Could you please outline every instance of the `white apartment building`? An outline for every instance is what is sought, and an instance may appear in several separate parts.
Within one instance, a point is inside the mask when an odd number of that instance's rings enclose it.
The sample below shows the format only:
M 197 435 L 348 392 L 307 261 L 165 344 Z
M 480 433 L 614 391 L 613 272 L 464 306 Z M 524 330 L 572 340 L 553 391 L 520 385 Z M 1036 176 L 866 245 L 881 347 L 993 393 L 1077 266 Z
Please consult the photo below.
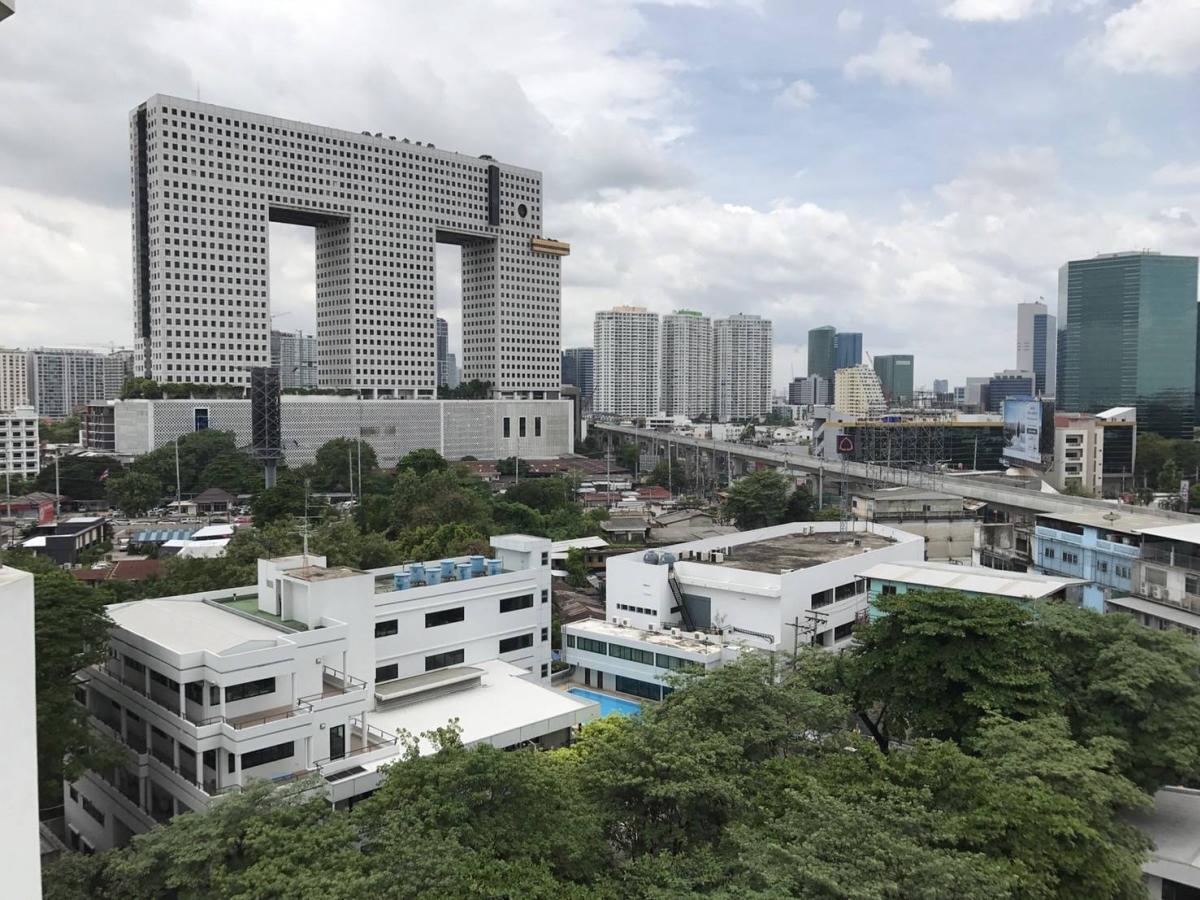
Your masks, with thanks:
M 40 471 L 39 436 L 39 419 L 33 407 L 24 406 L 6 410 L 0 407 L 0 474 L 9 477 L 35 477 Z
M 543 237 L 541 173 L 381 133 L 347 131 L 156 94 L 130 112 L 130 141 L 135 336 L 143 373 L 160 381 L 246 384 L 248 367 L 269 365 L 269 221 L 306 225 L 315 229 L 317 362 L 321 387 L 356 389 L 372 397 L 435 397 L 437 374 L 435 317 L 435 249 L 438 242 L 462 246 L 463 379 L 489 381 L 497 398 L 555 399 L 560 387 L 561 262 L 570 245 Z M 188 206 L 187 222 L 176 206 Z
M 660 329 L 659 316 L 641 307 L 618 306 L 610 310 L 596 312 L 594 324 L 593 390 L 593 410 L 598 413 L 627 418 L 642 417 L 660 412 Z
M 86 406 L 89 401 L 106 399 L 105 356 L 88 350 L 41 348 L 27 353 L 28 395 L 39 416 L 44 418 L 63 419 Z
M 679 310 L 661 317 L 661 411 L 669 416 L 681 415 L 690 418 L 711 415 L 714 410 L 714 358 L 712 321 L 701 313 L 689 310 Z
M 1125 489 L 1132 484 L 1133 465 L 1136 445 L 1136 407 L 1117 407 L 1094 415 L 1068 412 L 1055 414 L 1054 448 L 1053 461 L 1046 474 L 1046 480 L 1057 489 L 1081 488 L 1099 497 L 1104 496 L 1106 487 Z M 1112 454 L 1106 466 L 1105 449 L 1110 440 L 1112 448 L 1120 452 Z M 1106 476 L 1112 484 L 1106 486 Z
M 28 390 L 27 355 L 23 350 L 0 349 L 0 410 L 12 409 L 16 407 L 30 405 Z
M 34 577 L 29 573 L 0 565 L 0 606 L 4 611 L 4 627 L 0 632 L 0 671 L 5 687 L 0 694 L 0 711 L 7 731 L 4 766 L 0 770 L 0 790 L 4 799 L 4 840 L 0 841 L 0 864 L 3 868 L 6 896 L 35 898 L 41 896 L 38 781 L 37 776 L 35 670 Z
M 876 563 L 921 561 L 924 553 L 924 539 L 899 529 L 868 522 L 855 522 L 843 533 L 838 522 L 792 523 L 611 557 L 607 560 L 606 619 L 577 621 L 562 626 L 564 660 L 575 667 L 571 679 L 582 684 L 658 700 L 670 689 L 666 676 L 683 669 L 714 669 L 748 649 L 789 652 L 804 643 L 838 650 L 849 645 L 854 624 L 865 619 L 868 608 L 867 584 L 857 574 Z
M 519 535 L 493 537 L 494 558 L 473 557 L 364 571 L 328 566 L 319 555 L 258 561 L 258 584 L 237 590 L 116 604 L 107 609 L 114 623 L 107 664 L 87 670 L 78 694 L 97 726 L 128 747 L 127 763 L 113 772 L 89 772 L 66 788 L 66 819 L 72 841 L 98 849 L 114 846 L 182 811 L 205 809 L 213 798 L 258 778 L 282 781 L 313 773 L 323 776 L 330 801 L 341 805 L 376 788 L 381 766 L 396 760 L 404 734 L 418 738 L 424 752 L 433 746 L 420 734 L 458 719 L 463 744 L 507 747 L 534 742 L 552 746 L 566 741 L 572 728 L 596 716 L 596 706 L 550 688 L 550 540 Z
M 738 313 L 728 318 L 715 320 L 713 327 L 715 355 L 715 394 L 717 419 L 722 422 L 753 419 L 768 415 L 772 411 L 773 323 L 759 316 Z
M 834 383 L 834 408 L 839 412 L 855 416 L 868 416 L 879 412 L 887 407 L 879 377 L 872 367 L 866 364 L 836 371 Z
M 104 365 L 104 377 L 105 381 L 104 394 L 104 399 L 116 399 L 120 397 L 122 389 L 126 381 L 135 375 L 135 354 L 133 350 L 123 349 L 113 351 L 105 356 Z
M 270 342 L 271 358 L 271 366 L 279 371 L 281 389 L 298 388 L 314 388 L 318 386 L 316 355 L 316 341 L 312 335 L 306 335 L 301 332 L 288 332 L 272 330 Z

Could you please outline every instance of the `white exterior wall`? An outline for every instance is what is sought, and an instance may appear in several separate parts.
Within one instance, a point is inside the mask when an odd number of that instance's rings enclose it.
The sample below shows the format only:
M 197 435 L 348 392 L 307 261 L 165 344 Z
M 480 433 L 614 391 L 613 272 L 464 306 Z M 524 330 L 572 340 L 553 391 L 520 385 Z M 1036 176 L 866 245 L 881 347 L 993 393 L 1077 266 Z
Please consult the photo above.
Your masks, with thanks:
M 617 307 L 612 310 L 596 312 L 594 324 L 593 387 L 593 408 L 595 412 L 624 417 L 644 417 L 660 411 L 660 374 L 659 315 L 638 307 Z
M 667 416 L 685 416 L 689 418 L 712 414 L 714 410 L 714 371 L 712 322 L 708 317 L 682 311 L 662 317 L 661 410 Z
M 27 357 L 25 351 L 0 349 L 0 410 L 10 410 L 14 408 L 30 405 L 28 390 Z
M 871 366 L 861 365 L 851 368 L 838 370 L 835 374 L 834 385 L 834 408 L 838 411 L 853 416 L 866 416 L 885 407 L 886 403 L 879 377 Z
M 34 580 L 31 574 L 0 565 L 0 606 L 4 611 L 4 627 L 0 633 L 0 669 L 5 687 L 0 693 L 0 715 L 7 731 L 4 764 L 0 778 L 0 790 L 4 798 L 3 824 L 0 828 L 0 861 L 4 874 L 6 895 L 13 897 L 37 897 L 41 895 L 36 736 L 35 662 L 34 657 Z
M 106 359 L 101 354 L 86 350 L 42 348 L 28 352 L 27 363 L 28 396 L 39 416 L 57 419 L 66 418 L 90 401 L 106 399 Z
M 773 405 L 771 385 L 773 370 L 773 323 L 756 315 L 737 314 L 728 318 L 715 320 L 714 325 L 716 415 L 720 421 L 755 419 L 770 413 Z
M 35 411 L 30 405 L 9 410 L 0 407 L 0 477 L 6 474 L 12 477 L 31 477 L 37 475 L 40 470 L 39 435 L 39 420 Z M 0 491 L 5 483 L 0 479 Z
M 1097 496 L 1103 496 L 1103 462 L 1104 428 L 1098 419 L 1070 419 L 1068 425 L 1055 427 L 1055 443 L 1053 465 L 1048 473 L 1051 484 L 1058 490 L 1064 490 L 1073 485 L 1091 491 Z

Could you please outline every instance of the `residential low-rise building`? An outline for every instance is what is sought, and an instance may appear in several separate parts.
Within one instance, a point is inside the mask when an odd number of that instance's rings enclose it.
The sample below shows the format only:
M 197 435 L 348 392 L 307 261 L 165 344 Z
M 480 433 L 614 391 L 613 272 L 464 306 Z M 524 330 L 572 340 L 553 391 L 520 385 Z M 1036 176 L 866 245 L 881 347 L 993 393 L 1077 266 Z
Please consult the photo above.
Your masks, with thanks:
M 937 561 L 971 561 L 977 519 L 973 510 L 967 510 L 964 498 L 922 488 L 906 487 L 893 487 L 855 493 L 851 499 L 851 511 L 856 519 L 888 524 L 923 537 L 926 544 L 924 558 Z
M 1054 417 L 1055 426 L 1053 463 L 1046 475 L 1046 480 L 1059 491 L 1080 490 L 1098 496 L 1115 496 L 1133 489 L 1134 464 L 1136 455 L 1137 413 L 1133 407 L 1117 407 L 1094 415 L 1081 413 L 1057 412 Z
M 81 553 L 112 539 L 112 525 L 104 516 L 74 516 L 70 518 L 35 527 L 34 534 L 21 544 L 23 548 L 39 555 L 48 557 L 60 565 L 77 565 Z
M 563 659 L 573 667 L 572 681 L 657 700 L 671 689 L 669 676 L 678 670 L 714 669 L 748 649 L 790 652 L 802 643 L 837 649 L 849 646 L 854 624 L 867 616 L 867 587 L 857 573 L 875 562 L 923 560 L 924 539 L 906 531 L 870 522 L 852 522 L 846 531 L 839 522 L 792 523 L 668 546 L 657 550 L 610 557 L 606 566 L 606 619 L 575 622 L 563 626 Z
M 39 436 L 39 422 L 35 409 L 31 406 L 21 406 L 10 409 L 0 408 L 0 476 L 8 476 L 10 483 L 12 478 L 33 478 L 40 472 Z
M 912 591 L 951 591 L 977 597 L 1000 597 L 1022 602 L 1037 600 L 1073 600 L 1082 585 L 1081 580 L 1023 572 L 1001 571 L 984 567 L 927 561 L 878 563 L 858 573 L 867 581 L 871 604 L 871 616 L 877 615 L 874 603 L 879 596 L 902 594 Z
M 550 688 L 550 541 L 540 538 L 506 534 L 492 539 L 493 559 L 480 556 L 363 571 L 326 565 L 325 558 L 313 555 L 258 561 L 258 584 L 235 590 L 116 604 L 107 609 L 114 623 L 106 664 L 87 670 L 77 696 L 99 728 L 122 743 L 128 755 L 124 764 L 109 772 L 89 772 L 65 789 L 66 820 L 75 844 L 98 849 L 114 846 L 178 813 L 206 808 L 214 797 L 260 778 L 278 781 L 319 774 L 330 801 L 343 806 L 375 789 L 381 779 L 380 766 L 396 760 L 407 734 L 427 753 L 434 745 L 422 733 L 458 722 L 463 743 L 506 747 L 534 743 L 552 746 L 567 741 L 572 728 L 597 715 L 596 706 Z

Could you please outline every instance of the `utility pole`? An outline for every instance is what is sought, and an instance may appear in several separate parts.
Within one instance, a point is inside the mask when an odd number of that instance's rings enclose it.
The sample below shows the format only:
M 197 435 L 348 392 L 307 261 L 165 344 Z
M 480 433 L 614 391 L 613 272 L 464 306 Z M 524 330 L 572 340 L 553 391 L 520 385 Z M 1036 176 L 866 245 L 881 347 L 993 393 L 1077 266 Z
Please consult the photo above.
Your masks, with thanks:
M 352 451 L 347 447 L 348 470 L 349 476 L 349 491 L 352 496 L 354 496 L 354 468 Z
M 174 443 L 176 486 L 176 513 L 181 512 L 181 489 L 180 472 L 179 451 L 178 442 L 179 440 L 178 435 Z M 57 483 L 56 485 L 56 494 L 57 492 Z
M 60 506 L 61 496 L 60 492 L 59 471 L 59 462 L 60 454 L 56 453 L 54 460 L 55 464 L 55 518 L 57 523 L 61 511 Z

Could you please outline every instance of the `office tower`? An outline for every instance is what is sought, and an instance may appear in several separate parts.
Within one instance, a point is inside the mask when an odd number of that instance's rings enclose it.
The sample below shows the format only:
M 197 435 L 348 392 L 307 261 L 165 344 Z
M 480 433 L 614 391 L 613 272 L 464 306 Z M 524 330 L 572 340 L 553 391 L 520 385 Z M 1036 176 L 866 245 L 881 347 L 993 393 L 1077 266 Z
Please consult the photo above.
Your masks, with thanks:
M 874 370 L 878 375 L 885 399 L 890 406 L 907 406 L 912 403 L 913 393 L 913 356 L 906 354 L 894 354 L 874 357 Z
M 593 408 L 595 412 L 620 417 L 644 417 L 658 412 L 660 383 L 659 372 L 659 316 L 641 307 L 617 306 L 611 310 L 596 312 L 594 324 L 594 383 Z
M 1060 268 L 1057 326 L 1062 337 L 1061 378 L 1056 387 L 1056 406 L 1074 412 L 1098 412 L 1118 406 L 1137 407 L 1139 427 L 1167 436 L 1190 438 L 1196 421 L 1197 327 L 1197 256 L 1167 256 L 1148 251 L 1103 254 L 1093 259 L 1070 261 Z
M 1041 302 L 1018 303 L 1018 317 L 1016 370 L 1035 373 L 1035 391 L 1038 396 L 1054 397 L 1056 384 L 1057 350 L 1057 332 L 1055 316 L 1049 314 L 1046 305 Z
M 808 331 L 808 356 L 807 375 L 817 375 L 832 382 L 834 372 L 836 329 L 831 326 L 822 326 Z
M 865 365 L 861 365 L 838 371 L 834 384 L 834 409 L 844 413 L 857 416 L 866 416 L 880 412 L 885 408 L 886 404 L 879 377 L 872 367 Z
M 436 333 L 435 337 L 437 372 L 437 383 L 439 387 L 448 385 L 447 355 L 448 351 L 448 322 L 439 316 L 436 320 Z
M 980 406 L 987 411 L 995 413 L 1003 412 L 1003 400 L 1010 397 L 1029 397 L 1034 395 L 1036 380 L 1034 372 L 1015 370 L 1004 370 L 996 373 L 981 389 Z
M 496 398 L 555 399 L 560 383 L 560 267 L 570 245 L 543 238 L 541 176 L 536 171 L 382 135 L 344 131 L 155 94 L 130 114 L 136 342 L 141 370 L 159 381 L 246 384 L 248 367 L 269 365 L 270 345 L 268 237 L 270 221 L 315 228 L 317 369 L 322 387 L 358 390 L 366 397 L 429 398 L 436 394 L 435 249 L 439 242 L 462 246 L 463 377 L 489 382 Z
M 592 407 L 594 388 L 594 352 L 592 347 L 565 348 L 562 352 L 562 384 L 571 385 L 579 389 L 582 403 L 585 409 Z
M 29 405 L 27 355 L 25 351 L 10 349 L 0 349 L 0 410 L 10 410 L 16 407 Z
M 834 339 L 834 371 L 844 368 L 850 368 L 862 364 L 862 333 L 845 333 L 837 332 Z
M 460 386 L 460 376 L 456 353 L 451 352 L 447 352 L 446 357 L 446 388 L 454 389 Z
M 832 382 L 815 375 L 802 378 L 796 378 L 788 385 L 788 401 L 791 406 L 824 406 L 831 405 L 833 400 Z
M 712 320 L 698 312 L 687 310 L 681 310 L 663 316 L 661 326 L 661 410 L 668 415 L 680 415 L 692 418 L 711 415 L 714 411 L 714 352 Z
M 41 348 L 27 353 L 27 379 L 29 400 L 42 418 L 63 419 L 85 406 L 89 401 L 106 399 L 105 382 L 105 358 L 101 354 L 84 350 Z
M 715 362 L 715 400 L 717 419 L 723 422 L 754 419 L 768 415 L 772 411 L 773 323 L 759 316 L 739 313 L 725 319 L 716 319 L 713 324 L 713 338 Z
M 319 380 L 316 362 L 316 343 L 313 335 L 306 335 L 301 332 L 287 332 L 271 330 L 271 366 L 279 371 L 281 389 L 314 388 L 318 386 Z
M 935 395 L 941 396 L 949 394 L 949 382 L 945 379 L 933 379 L 933 391 Z
M 133 350 L 123 349 L 110 352 L 104 359 L 104 399 L 116 399 L 120 397 L 122 389 L 126 381 L 134 376 L 135 354 Z

